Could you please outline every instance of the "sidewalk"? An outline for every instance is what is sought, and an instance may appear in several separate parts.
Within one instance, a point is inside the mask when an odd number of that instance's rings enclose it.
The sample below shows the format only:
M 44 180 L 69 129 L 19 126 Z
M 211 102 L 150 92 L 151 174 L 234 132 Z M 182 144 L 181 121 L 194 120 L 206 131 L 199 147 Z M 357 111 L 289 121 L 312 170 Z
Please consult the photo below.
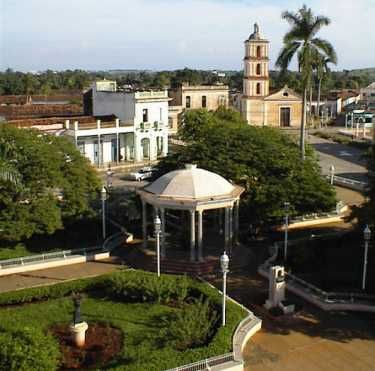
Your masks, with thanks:
M 121 269 L 121 265 L 111 263 L 109 260 L 102 261 L 90 262 L 65 266 L 34 271 L 4 276 L 0 276 L 0 293 L 10 291 L 38 286 L 51 284 L 65 281 L 75 279 L 96 276 L 112 272 L 116 270 Z

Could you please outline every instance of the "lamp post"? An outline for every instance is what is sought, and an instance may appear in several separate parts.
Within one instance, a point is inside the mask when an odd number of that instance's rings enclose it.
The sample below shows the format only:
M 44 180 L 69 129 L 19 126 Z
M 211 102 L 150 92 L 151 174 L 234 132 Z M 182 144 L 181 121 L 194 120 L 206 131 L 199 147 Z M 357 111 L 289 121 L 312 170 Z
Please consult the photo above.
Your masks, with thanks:
M 288 261 L 287 260 L 288 239 L 288 227 L 289 209 L 290 203 L 288 202 L 284 202 L 285 216 L 284 235 L 284 262 Z
M 330 167 L 330 184 L 333 185 L 334 183 L 335 168 L 333 164 Z
M 367 266 L 368 249 L 370 238 L 371 240 L 371 230 L 367 224 L 363 232 L 364 234 L 365 247 L 364 258 L 363 270 L 362 285 L 362 290 L 365 290 L 366 286 L 366 282 Z
M 101 192 L 102 210 L 102 228 L 103 240 L 105 240 L 106 236 L 106 228 L 105 211 L 105 202 L 107 198 L 107 191 L 105 187 L 103 185 Z
M 106 172 L 106 184 L 108 189 L 112 187 L 112 177 L 113 173 L 110 166 L 109 166 Z
M 154 226 L 156 238 L 157 259 L 157 274 L 159 278 L 160 276 L 160 241 L 161 225 L 161 221 L 158 215 L 157 214 L 154 220 Z
M 226 283 L 227 273 L 230 271 L 228 270 L 229 264 L 229 258 L 225 251 L 224 251 L 223 255 L 220 258 L 220 262 L 221 268 L 223 275 L 223 293 L 222 312 L 222 326 L 226 326 Z

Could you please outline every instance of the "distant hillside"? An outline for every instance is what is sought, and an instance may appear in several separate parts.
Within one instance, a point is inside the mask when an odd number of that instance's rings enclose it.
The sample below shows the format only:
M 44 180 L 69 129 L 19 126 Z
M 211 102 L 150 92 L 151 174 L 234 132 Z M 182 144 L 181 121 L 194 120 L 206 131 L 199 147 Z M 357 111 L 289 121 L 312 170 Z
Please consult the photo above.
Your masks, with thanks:
M 375 81 L 375 68 L 366 68 L 362 69 L 358 69 L 350 70 L 349 73 L 350 75 L 355 76 L 368 76 L 370 79 Z

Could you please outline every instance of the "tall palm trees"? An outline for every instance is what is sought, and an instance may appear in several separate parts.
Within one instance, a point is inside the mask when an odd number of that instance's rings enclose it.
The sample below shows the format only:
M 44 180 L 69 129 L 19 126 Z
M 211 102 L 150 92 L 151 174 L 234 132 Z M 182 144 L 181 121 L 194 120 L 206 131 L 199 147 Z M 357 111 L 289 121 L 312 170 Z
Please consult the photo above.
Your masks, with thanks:
M 291 29 L 285 35 L 283 41 L 284 45 L 278 57 L 276 64 L 282 71 L 286 71 L 294 56 L 297 55 L 299 70 L 301 74 L 301 80 L 303 88 L 303 105 L 301 123 L 300 143 L 301 157 L 304 161 L 305 155 L 305 135 L 306 117 L 307 109 L 306 105 L 307 101 L 307 92 L 311 85 L 313 75 L 314 63 L 319 55 L 322 58 L 329 58 L 336 61 L 336 54 L 332 45 L 326 40 L 316 37 L 316 35 L 321 28 L 330 24 L 330 19 L 324 16 L 315 16 L 310 8 L 304 5 L 296 14 L 288 11 L 282 12 L 282 17 L 291 25 Z

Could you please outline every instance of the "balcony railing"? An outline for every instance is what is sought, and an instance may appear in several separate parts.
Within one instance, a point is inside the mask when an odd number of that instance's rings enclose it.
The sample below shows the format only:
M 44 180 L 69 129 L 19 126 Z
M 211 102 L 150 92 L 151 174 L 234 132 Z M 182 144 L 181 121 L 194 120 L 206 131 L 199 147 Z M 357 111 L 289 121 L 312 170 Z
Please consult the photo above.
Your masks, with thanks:
M 129 121 L 130 122 L 124 122 L 117 119 L 116 121 L 108 121 L 102 122 L 99 120 L 95 121 L 97 122 L 85 123 L 80 123 L 77 121 L 71 123 L 67 121 L 65 125 L 66 129 L 75 131 L 82 130 L 97 130 L 113 128 L 134 126 L 133 125 L 133 123 Z
M 168 94 L 166 90 L 162 91 L 152 91 L 136 92 L 135 94 L 135 98 L 138 99 L 144 99 L 151 98 L 149 99 L 160 98 L 168 98 Z

